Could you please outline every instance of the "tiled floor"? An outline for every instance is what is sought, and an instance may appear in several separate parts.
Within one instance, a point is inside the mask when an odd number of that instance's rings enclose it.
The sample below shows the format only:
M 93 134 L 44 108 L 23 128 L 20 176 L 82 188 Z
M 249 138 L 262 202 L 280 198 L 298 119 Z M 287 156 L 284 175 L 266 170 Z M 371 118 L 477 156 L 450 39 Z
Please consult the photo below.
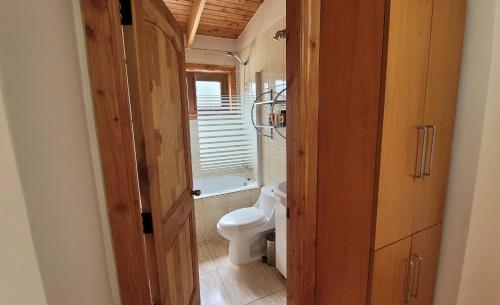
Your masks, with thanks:
M 276 269 L 260 262 L 256 262 L 244 265 L 234 265 L 230 263 L 227 256 L 228 252 L 228 241 L 221 238 L 220 240 L 210 241 L 198 245 L 198 256 L 200 277 L 201 305 L 286 305 L 286 281 Z

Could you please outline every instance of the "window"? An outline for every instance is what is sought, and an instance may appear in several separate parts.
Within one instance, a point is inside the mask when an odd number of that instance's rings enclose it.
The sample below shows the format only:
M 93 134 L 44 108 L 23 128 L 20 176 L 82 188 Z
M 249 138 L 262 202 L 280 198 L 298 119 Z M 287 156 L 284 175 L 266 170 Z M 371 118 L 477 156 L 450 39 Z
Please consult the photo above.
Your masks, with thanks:
M 228 173 L 246 171 L 255 172 L 257 160 L 256 133 L 251 123 L 250 114 L 252 101 L 246 101 L 237 95 L 229 94 L 229 83 L 227 74 L 211 73 L 201 73 L 193 72 L 188 79 L 191 83 L 190 94 L 192 99 L 190 108 L 191 120 L 191 139 L 193 166 L 193 175 L 195 179 L 212 175 L 216 172 Z
M 202 99 L 206 97 L 213 99 L 217 96 L 221 97 L 231 95 L 229 90 L 230 82 L 230 73 L 217 73 L 195 72 L 187 72 L 188 82 L 188 92 L 189 108 L 190 118 L 192 119 L 196 118 L 198 99 Z
M 216 96 L 221 97 L 222 94 L 221 89 L 221 83 L 216 81 L 199 81 L 197 80 L 195 85 L 196 89 L 196 96 Z

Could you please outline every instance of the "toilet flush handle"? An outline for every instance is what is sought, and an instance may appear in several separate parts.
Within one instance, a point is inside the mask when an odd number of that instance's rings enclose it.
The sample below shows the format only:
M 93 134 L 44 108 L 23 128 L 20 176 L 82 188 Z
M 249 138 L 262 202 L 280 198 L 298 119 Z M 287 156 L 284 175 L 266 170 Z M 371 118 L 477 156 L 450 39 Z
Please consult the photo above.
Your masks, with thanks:
M 192 190 L 191 195 L 198 196 L 202 195 L 201 194 L 201 191 L 199 190 Z

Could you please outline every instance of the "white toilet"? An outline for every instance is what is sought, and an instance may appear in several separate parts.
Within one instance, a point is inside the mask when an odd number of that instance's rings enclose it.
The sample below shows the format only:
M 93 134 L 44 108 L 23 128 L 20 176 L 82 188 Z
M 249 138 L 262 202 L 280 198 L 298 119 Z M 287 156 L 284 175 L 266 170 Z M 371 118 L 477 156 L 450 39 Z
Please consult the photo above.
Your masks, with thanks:
M 229 240 L 229 260 L 234 264 L 242 264 L 261 259 L 264 254 L 265 246 L 264 233 L 275 228 L 275 205 L 280 203 L 279 199 L 274 193 L 271 187 L 262 187 L 260 196 L 253 207 L 239 209 L 231 212 L 223 216 L 219 221 L 217 225 L 218 232 L 225 238 Z

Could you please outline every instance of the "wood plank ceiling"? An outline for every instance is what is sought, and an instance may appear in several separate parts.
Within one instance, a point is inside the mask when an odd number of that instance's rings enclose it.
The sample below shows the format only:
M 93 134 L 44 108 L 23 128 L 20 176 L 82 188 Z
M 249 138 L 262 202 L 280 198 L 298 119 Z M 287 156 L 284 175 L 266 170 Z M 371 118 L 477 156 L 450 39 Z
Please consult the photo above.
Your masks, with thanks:
M 234 39 L 238 38 L 240 34 L 253 16 L 264 0 L 206 0 L 196 34 L 201 35 Z M 195 0 L 164 0 L 165 3 L 181 25 L 185 32 L 191 17 Z

